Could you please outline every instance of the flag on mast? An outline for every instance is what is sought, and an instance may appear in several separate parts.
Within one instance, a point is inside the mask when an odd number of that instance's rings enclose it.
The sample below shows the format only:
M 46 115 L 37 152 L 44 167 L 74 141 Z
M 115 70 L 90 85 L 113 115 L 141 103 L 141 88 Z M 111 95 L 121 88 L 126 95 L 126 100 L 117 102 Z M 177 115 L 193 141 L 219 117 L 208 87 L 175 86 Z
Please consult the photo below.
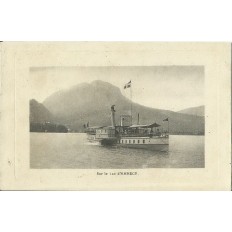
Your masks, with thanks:
M 131 80 L 126 84 L 124 85 L 124 89 L 132 87 L 131 86 Z
M 169 121 L 169 119 L 167 118 L 162 121 Z

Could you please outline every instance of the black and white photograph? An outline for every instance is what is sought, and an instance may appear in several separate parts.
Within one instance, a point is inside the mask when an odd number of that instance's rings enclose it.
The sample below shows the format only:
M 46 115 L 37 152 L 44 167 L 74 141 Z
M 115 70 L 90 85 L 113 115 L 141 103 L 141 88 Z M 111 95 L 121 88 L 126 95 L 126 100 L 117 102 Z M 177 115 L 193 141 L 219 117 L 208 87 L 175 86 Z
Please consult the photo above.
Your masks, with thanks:
M 231 227 L 231 202 L 232 179 L 231 158 L 232 133 L 231 100 L 232 60 L 231 1 L 108 1 L 104 0 L 98 1 L 3 1 L 1 5 L 0 78 L 0 182 L 1 228 L 3 232 L 18 231 L 71 231 L 99 231 L 103 232 L 134 231 L 165 231 L 191 232 L 200 230 L 213 232 L 226 231 Z
M 30 98 L 29 106 L 30 132 L 30 169 L 135 169 L 158 168 L 205 168 L 204 136 L 205 132 L 204 79 L 204 66 L 168 65 L 170 66 L 88 66 L 66 67 L 30 67 L 29 74 Z
M 2 146 L 4 150 L 3 181 L 4 189 L 79 190 L 208 190 L 231 189 L 230 116 L 230 65 L 231 45 L 226 43 L 197 43 L 95 42 L 72 43 L 39 42 L 35 43 L 3 43 L 4 78 L 2 84 L 3 96 L 2 131 L 3 137 Z

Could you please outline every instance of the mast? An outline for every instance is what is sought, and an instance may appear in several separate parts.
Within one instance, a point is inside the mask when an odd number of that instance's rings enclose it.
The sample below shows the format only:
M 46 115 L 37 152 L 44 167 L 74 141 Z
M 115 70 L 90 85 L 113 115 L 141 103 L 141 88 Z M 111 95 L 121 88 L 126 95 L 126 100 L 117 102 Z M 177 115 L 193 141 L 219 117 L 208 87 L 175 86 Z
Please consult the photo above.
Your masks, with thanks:
M 130 93 L 131 107 L 131 113 L 130 111 L 131 117 L 131 126 L 132 124 L 132 84 L 130 87 Z M 131 82 L 131 81 L 130 80 L 130 82 Z
M 132 85 L 131 80 L 126 84 L 124 85 L 124 89 L 130 88 L 130 112 L 131 124 L 132 126 Z

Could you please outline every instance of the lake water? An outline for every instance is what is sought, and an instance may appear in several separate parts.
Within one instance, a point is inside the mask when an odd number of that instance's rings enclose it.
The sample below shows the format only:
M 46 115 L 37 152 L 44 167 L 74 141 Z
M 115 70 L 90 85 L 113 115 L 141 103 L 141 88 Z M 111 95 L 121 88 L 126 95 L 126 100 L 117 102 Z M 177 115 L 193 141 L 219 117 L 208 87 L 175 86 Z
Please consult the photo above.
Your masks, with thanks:
M 88 142 L 86 134 L 80 133 L 69 133 L 65 134 L 59 133 L 30 133 L 30 164 L 31 168 L 40 169 L 103 169 L 109 169 L 113 168 L 117 169 L 148 168 L 204 168 L 204 136 L 176 135 L 170 135 L 168 151 L 165 152 L 140 149 L 136 149 L 117 147 L 105 147 Z

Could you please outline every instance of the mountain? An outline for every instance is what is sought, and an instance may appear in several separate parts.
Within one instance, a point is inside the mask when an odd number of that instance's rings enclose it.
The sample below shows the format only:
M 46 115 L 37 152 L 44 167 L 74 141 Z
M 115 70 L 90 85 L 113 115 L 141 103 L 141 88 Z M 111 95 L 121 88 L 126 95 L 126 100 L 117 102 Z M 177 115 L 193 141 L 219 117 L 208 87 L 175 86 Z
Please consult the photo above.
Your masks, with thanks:
M 50 122 L 54 120 L 54 118 L 52 114 L 49 111 L 43 104 L 39 103 L 34 99 L 30 100 L 30 123 L 39 123 Z
M 53 123 L 56 121 L 55 118 L 46 107 L 42 104 L 38 102 L 34 99 L 33 99 L 31 100 L 30 101 L 30 132 L 40 132 L 59 133 L 66 133 L 68 132 L 68 128 L 66 126 L 59 124 Z
M 203 106 L 199 106 L 197 107 L 193 107 L 181 110 L 182 111 L 178 111 L 178 113 L 193 115 L 198 116 L 204 116 L 205 114 L 205 107 Z
M 53 94 L 46 99 L 43 104 L 55 117 L 56 120 L 63 124 L 67 125 L 72 129 L 78 131 L 83 131 L 83 125 L 89 122 L 89 126 L 107 125 L 111 125 L 110 116 L 110 109 L 112 105 L 115 105 L 116 113 L 116 121 L 118 126 L 119 124 L 121 114 L 130 114 L 130 109 L 131 101 L 122 95 L 120 89 L 109 83 L 98 80 L 89 84 L 87 83 L 83 83 L 75 86 L 67 90 L 60 91 Z M 140 105 L 136 103 L 132 102 L 133 114 L 133 123 L 137 123 L 137 114 L 140 113 L 140 124 L 147 124 L 157 122 L 167 128 L 167 122 L 163 122 L 163 119 L 169 117 L 170 132 L 174 134 L 204 134 L 204 117 L 183 114 L 171 111 L 151 108 Z

